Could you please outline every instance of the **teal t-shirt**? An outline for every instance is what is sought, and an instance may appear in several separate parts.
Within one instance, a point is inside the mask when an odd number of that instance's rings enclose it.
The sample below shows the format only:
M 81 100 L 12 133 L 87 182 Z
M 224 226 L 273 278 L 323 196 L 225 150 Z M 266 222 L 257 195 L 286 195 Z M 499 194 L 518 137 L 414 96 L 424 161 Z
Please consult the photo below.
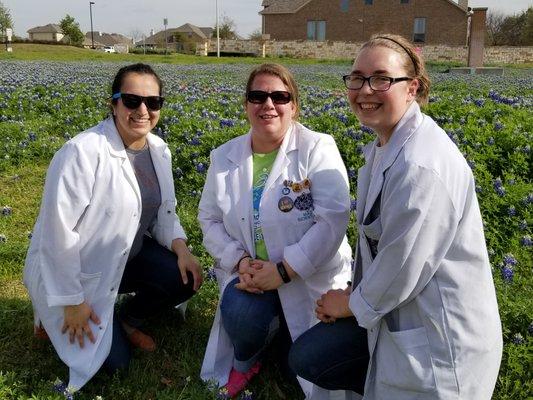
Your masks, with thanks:
M 277 155 L 278 149 L 272 152 L 267 154 L 254 153 L 253 156 L 253 231 L 256 254 L 257 259 L 266 260 L 269 259 L 262 231 L 259 209 L 260 202 L 265 185 Z

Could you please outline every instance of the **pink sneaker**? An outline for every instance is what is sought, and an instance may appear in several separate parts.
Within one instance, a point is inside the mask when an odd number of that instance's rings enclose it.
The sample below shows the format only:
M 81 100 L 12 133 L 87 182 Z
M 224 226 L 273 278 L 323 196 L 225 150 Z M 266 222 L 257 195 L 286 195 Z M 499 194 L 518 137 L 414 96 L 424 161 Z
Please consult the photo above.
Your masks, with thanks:
M 229 398 L 233 398 L 241 392 L 247 385 L 252 378 L 257 375 L 261 367 L 261 363 L 258 361 L 245 373 L 237 371 L 233 367 L 229 376 L 228 382 L 224 388 Z

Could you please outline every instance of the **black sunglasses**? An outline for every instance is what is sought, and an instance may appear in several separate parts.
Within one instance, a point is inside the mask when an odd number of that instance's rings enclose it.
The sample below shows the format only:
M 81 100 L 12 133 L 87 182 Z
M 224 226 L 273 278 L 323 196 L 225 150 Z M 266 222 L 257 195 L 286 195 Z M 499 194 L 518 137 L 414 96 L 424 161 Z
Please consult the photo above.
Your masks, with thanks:
M 124 105 L 126 107 L 129 109 L 137 109 L 143 102 L 149 111 L 157 111 L 161 109 L 163 105 L 164 101 L 164 97 L 158 96 L 141 96 L 133 94 L 123 93 L 120 92 L 113 94 L 112 99 L 116 99 L 121 98 Z
M 286 104 L 290 102 L 292 98 L 291 94 L 286 91 L 278 91 L 268 92 L 257 90 L 252 90 L 247 93 L 246 97 L 248 102 L 255 104 L 263 104 L 270 96 L 270 98 L 274 104 Z

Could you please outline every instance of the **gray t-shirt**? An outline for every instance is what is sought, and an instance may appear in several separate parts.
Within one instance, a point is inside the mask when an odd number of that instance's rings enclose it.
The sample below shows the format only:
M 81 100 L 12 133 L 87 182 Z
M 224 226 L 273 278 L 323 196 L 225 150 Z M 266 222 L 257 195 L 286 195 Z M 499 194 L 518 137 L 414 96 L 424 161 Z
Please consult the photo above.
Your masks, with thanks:
M 129 261 L 138 254 L 142 247 L 144 234 L 157 217 L 157 212 L 161 203 L 161 196 L 159 182 L 153 164 L 148 145 L 147 143 L 144 148 L 139 150 L 125 149 L 135 174 L 140 189 L 142 202 L 142 210 L 139 229 L 136 234 L 128 259 Z

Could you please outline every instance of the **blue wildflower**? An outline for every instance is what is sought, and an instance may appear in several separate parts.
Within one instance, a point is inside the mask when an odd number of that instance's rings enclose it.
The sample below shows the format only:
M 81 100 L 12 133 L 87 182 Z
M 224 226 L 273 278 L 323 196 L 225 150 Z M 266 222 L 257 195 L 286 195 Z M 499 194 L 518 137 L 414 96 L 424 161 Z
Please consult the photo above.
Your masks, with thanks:
M 206 165 L 200 162 L 195 165 L 196 171 L 199 173 L 204 173 L 208 170 L 207 169 Z
M 511 339 L 511 342 L 515 344 L 520 345 L 524 343 L 525 343 L 525 341 L 523 337 L 520 333 L 516 333 Z
M 509 253 L 504 256 L 503 261 L 505 266 L 515 266 L 519 263 L 517 261 L 511 253 Z
M 355 168 L 349 168 L 347 172 L 348 173 L 348 177 L 352 179 L 356 177 L 357 176 L 357 172 Z
M 495 190 L 497 194 L 501 197 L 505 196 L 506 192 L 505 188 L 502 186 L 498 187 L 496 187 Z
M 532 236 L 526 235 L 522 237 L 520 241 L 521 245 L 526 246 L 524 247 L 529 247 L 533 246 L 533 241 L 531 237 Z
M 527 221 L 524 219 L 519 222 L 518 226 L 520 230 L 526 230 L 528 227 Z
M 0 243 L 4 243 L 7 242 L 7 239 L 5 235 L 4 234 L 0 234 Z
M 36 141 L 37 137 L 35 133 L 34 132 L 30 132 L 28 135 L 28 140 L 31 141 Z
M 362 127 L 361 125 L 361 130 L 365 133 L 373 134 L 375 132 L 372 129 L 363 125 Z
M 215 269 L 212 267 L 208 269 L 206 275 L 206 279 L 209 280 L 216 281 L 216 276 Z
M 357 200 L 355 199 L 351 199 L 350 209 L 351 211 L 355 211 L 357 207 Z
M 4 216 L 11 216 L 12 214 L 12 208 L 8 206 L 3 206 L 1 211 L 1 215 Z
M 497 121 L 494 125 L 494 130 L 497 131 L 501 131 L 504 127 L 504 125 L 502 123 L 498 122 Z
M 513 269 L 509 266 L 506 265 L 501 268 L 502 279 L 507 283 L 511 283 L 513 279 L 514 275 L 514 273 Z
M 507 214 L 510 216 L 515 216 L 517 212 L 516 213 L 516 208 L 514 206 L 510 206 L 507 211 Z
M 531 322 L 528 327 L 528 333 L 531 335 L 533 335 L 533 322 Z
M 174 177 L 178 179 L 182 177 L 183 177 L 183 170 L 182 172 L 181 168 L 177 167 L 174 171 Z
M 490 145 L 494 145 L 495 141 L 493 137 L 489 137 L 487 141 L 487 144 Z
M 251 391 L 247 390 L 245 390 L 241 396 L 241 400 L 253 400 L 253 393 Z

